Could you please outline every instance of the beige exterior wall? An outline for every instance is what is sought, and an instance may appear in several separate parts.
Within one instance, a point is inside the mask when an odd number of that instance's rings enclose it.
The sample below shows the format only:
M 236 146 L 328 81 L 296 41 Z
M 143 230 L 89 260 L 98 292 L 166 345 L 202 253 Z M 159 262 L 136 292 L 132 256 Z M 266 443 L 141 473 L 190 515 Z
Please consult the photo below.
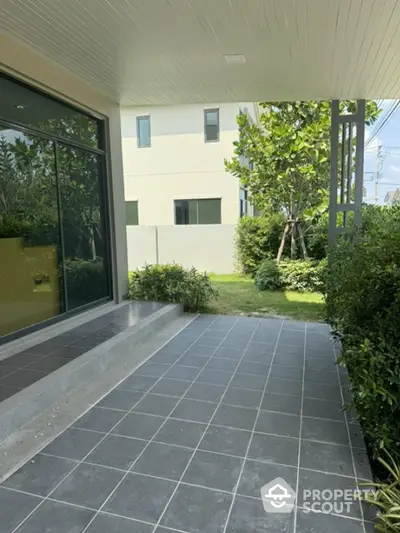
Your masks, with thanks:
M 109 128 L 108 142 L 109 166 L 110 209 L 113 214 L 111 222 L 111 234 L 113 254 L 114 294 L 116 300 L 120 300 L 127 291 L 127 252 L 124 207 L 124 190 L 121 143 L 121 122 L 119 105 L 105 96 L 99 91 L 56 63 L 6 35 L 0 33 L 0 69 L 46 92 L 99 116 L 101 118 L 106 118 Z
M 147 263 L 152 264 L 179 263 L 188 268 L 195 266 L 198 270 L 211 272 L 219 274 L 234 272 L 235 268 L 234 248 L 235 230 L 235 225 L 190 225 L 168 226 L 131 226 L 127 227 L 129 268 L 131 270 L 142 267 Z
M 239 103 L 223 104 L 138 107 L 122 108 L 122 137 L 126 200 L 138 200 L 139 225 L 174 225 L 174 199 L 221 198 L 221 224 L 236 224 L 239 214 L 239 181 L 224 170 L 224 159 L 233 156 L 233 143 L 238 137 L 236 118 L 239 111 Z M 219 108 L 220 122 L 220 136 L 218 142 L 204 142 L 204 110 L 208 108 Z M 151 132 L 151 148 L 137 148 L 136 117 L 150 114 Z

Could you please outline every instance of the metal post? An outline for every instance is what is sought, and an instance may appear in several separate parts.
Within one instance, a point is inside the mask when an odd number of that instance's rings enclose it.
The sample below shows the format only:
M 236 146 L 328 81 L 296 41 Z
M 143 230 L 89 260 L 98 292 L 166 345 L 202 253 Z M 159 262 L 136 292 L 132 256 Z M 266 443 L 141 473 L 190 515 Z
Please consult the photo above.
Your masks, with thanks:
M 354 218 L 356 226 L 361 224 L 361 211 L 363 195 L 364 165 L 364 155 L 365 133 L 365 100 L 357 100 L 357 122 L 356 145 L 355 168 L 355 181 Z
M 357 110 L 355 114 L 340 114 L 340 100 L 333 100 L 331 108 L 331 160 L 330 183 L 329 218 L 328 238 L 330 246 L 334 243 L 337 236 L 344 230 L 347 219 L 347 213 L 354 211 L 354 221 L 356 225 L 361 225 L 361 211 L 363 196 L 364 152 L 365 122 L 365 100 L 357 100 Z M 353 131 L 356 131 L 355 156 L 353 161 Z M 354 182 L 354 199 L 352 198 L 351 191 Z M 340 176 L 338 161 L 340 156 Z M 353 181 L 353 163 L 355 168 Z M 341 215 L 340 223 L 337 215 Z
M 337 204 L 338 186 L 338 153 L 339 117 L 339 100 L 333 100 L 331 104 L 331 137 L 330 186 L 329 211 L 328 241 L 330 245 L 333 244 L 336 238 L 337 214 L 336 208 Z

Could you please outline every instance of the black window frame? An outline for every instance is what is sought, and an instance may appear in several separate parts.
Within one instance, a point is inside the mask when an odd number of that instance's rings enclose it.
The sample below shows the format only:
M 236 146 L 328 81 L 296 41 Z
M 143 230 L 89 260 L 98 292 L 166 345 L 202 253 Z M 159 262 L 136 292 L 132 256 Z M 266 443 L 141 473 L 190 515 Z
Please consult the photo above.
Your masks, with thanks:
M 222 198 L 217 197 L 215 198 L 200 198 L 178 199 L 174 199 L 174 225 L 222 225 Z M 219 201 L 219 222 L 214 222 L 210 223 L 206 222 L 199 222 L 199 201 Z M 190 202 L 196 203 L 196 222 L 190 222 Z M 182 222 L 178 222 L 177 211 L 178 207 L 182 209 L 185 208 L 186 212 L 184 217 L 181 217 L 186 221 Z M 180 204 L 187 204 L 186 206 L 178 205 Z
M 0 346 L 8 342 L 62 321 L 108 301 L 113 300 L 114 296 L 114 281 L 112 265 L 113 265 L 111 244 L 111 215 L 110 192 L 111 166 L 109 152 L 110 134 L 108 117 L 91 113 L 80 107 L 58 97 L 5 72 L 0 69 L 0 80 L 5 79 L 45 98 L 56 102 L 96 121 L 98 128 L 98 148 L 74 139 L 61 136 L 54 133 L 48 133 L 38 128 L 28 125 L 16 119 L 3 118 L 0 113 L 0 126 L 4 126 L 8 129 L 13 129 L 25 134 L 31 134 L 39 138 L 54 142 L 55 156 L 55 164 L 58 165 L 57 145 L 62 145 L 82 150 L 102 156 L 99 162 L 99 170 L 103 176 L 100 182 L 100 194 L 103 199 L 104 218 L 103 225 L 105 254 L 104 255 L 106 276 L 109 294 L 101 299 L 87 303 L 79 307 L 65 310 L 58 315 L 7 334 L 0 337 Z M 56 170 L 57 188 L 61 187 L 58 171 Z M 60 226 L 62 229 L 62 217 L 60 217 Z
M 137 143 L 137 147 L 140 148 L 150 148 L 151 146 L 151 118 L 150 114 L 146 115 L 136 116 L 136 125 Z M 143 120 L 147 120 L 148 122 L 148 130 L 149 144 L 143 144 L 141 143 L 140 132 L 140 121 L 142 121 Z
M 28 125 L 24 122 L 13 118 L 12 120 L 2 117 L 0 109 L 0 119 L 3 124 L 10 125 L 23 132 L 30 133 L 49 140 L 58 141 L 66 144 L 101 154 L 106 154 L 106 148 L 108 131 L 105 131 L 105 124 L 108 118 L 88 111 L 63 99 L 45 91 L 5 72 L 0 69 L 0 80 L 5 79 L 30 91 L 46 99 L 57 103 L 97 122 L 97 127 L 98 146 L 96 147 L 71 137 L 65 137 L 56 133 L 49 133 L 32 125 Z
M 240 212 L 239 214 L 240 218 L 241 218 L 248 215 L 249 200 L 248 199 L 248 190 L 245 188 L 241 187 L 239 196 L 240 202 Z
M 207 108 L 205 109 L 204 110 L 204 142 L 207 143 L 214 143 L 219 142 L 220 138 L 220 109 L 218 108 Z M 207 115 L 210 113 L 216 113 L 217 115 L 217 138 L 215 139 L 208 139 L 207 136 Z

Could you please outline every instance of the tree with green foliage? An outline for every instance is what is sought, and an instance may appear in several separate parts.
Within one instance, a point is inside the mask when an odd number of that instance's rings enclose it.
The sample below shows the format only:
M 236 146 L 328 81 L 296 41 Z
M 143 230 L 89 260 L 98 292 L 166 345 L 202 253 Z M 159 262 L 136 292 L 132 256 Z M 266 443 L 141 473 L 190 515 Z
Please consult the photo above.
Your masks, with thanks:
M 240 180 L 242 185 L 248 189 L 253 203 L 260 212 L 284 212 L 286 221 L 276 260 L 280 260 L 287 237 L 291 234 L 291 257 L 296 258 L 296 237 L 299 237 L 303 256 L 306 260 L 308 256 L 301 223 L 306 213 L 309 215 L 327 204 L 329 187 L 330 163 L 330 101 L 296 101 L 294 102 L 267 102 L 259 104 L 263 111 L 260 115 L 259 124 L 251 123 L 246 114 L 240 114 L 237 118 L 239 129 L 239 140 L 235 142 L 235 156 L 229 161 L 225 161 L 225 168 Z M 366 124 L 373 124 L 379 116 L 380 110 L 374 101 L 368 101 L 366 105 Z M 355 112 L 355 102 L 346 101 L 341 102 L 342 112 Z

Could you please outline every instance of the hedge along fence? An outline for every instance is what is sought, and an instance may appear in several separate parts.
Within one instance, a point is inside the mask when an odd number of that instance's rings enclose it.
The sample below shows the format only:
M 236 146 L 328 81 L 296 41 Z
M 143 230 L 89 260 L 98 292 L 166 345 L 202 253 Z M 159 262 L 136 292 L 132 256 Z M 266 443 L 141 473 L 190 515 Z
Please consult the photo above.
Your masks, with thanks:
M 280 244 L 285 225 L 285 216 L 281 213 L 277 213 L 255 217 L 242 217 L 239 221 L 237 226 L 236 241 L 236 260 L 238 270 L 242 273 L 254 276 L 264 260 L 276 258 Z M 326 257 L 328 238 L 328 219 L 327 215 L 323 215 L 318 221 L 312 225 L 305 225 L 305 239 L 308 253 L 312 260 L 319 260 Z M 283 257 L 287 259 L 290 255 L 290 239 L 287 239 L 284 249 Z
M 319 261 L 282 261 L 278 263 L 273 259 L 265 259 L 255 275 L 255 285 L 260 290 L 271 290 L 284 289 L 302 292 L 312 291 L 324 293 L 325 291 L 327 261 L 326 259 Z
M 339 238 L 332 252 L 327 283 L 327 307 L 329 320 L 342 343 L 341 363 L 346 365 L 349 372 L 352 399 L 370 451 L 375 459 L 381 455 L 384 447 L 399 463 L 400 459 L 400 239 L 400 206 L 388 208 L 379 208 L 368 212 L 367 222 L 360 233 L 353 230 Z
M 218 297 L 218 291 L 212 287 L 210 278 L 207 274 L 198 272 L 195 268 L 187 269 L 177 264 L 168 264 L 164 265 L 148 265 L 129 274 L 129 294 L 130 298 L 135 299 L 183 304 L 185 311 L 192 312 L 206 310 L 210 303 Z
M 255 217 L 244 216 L 240 219 L 237 226 L 236 243 L 236 258 L 238 270 L 242 273 L 254 276 L 263 261 L 268 258 L 276 257 L 282 236 L 285 224 L 285 219 L 284 215 L 279 213 L 274 215 Z

